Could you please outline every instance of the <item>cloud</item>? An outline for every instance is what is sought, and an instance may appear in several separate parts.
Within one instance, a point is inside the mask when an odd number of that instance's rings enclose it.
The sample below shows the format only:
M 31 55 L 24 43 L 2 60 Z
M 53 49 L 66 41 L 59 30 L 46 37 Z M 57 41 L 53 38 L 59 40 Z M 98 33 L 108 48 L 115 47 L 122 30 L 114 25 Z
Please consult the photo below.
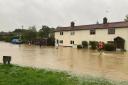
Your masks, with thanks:
M 41 25 L 46 25 L 54 27 L 59 26 L 68 26 L 72 20 L 76 22 L 76 25 L 87 24 L 93 24 L 97 22 L 97 20 L 102 23 L 102 19 L 105 15 L 106 16 L 108 17 L 110 22 L 113 21 L 119 21 L 123 20 L 126 14 L 128 14 L 128 4 L 127 6 L 128 1 L 126 0 L 0 0 L 0 32 L 1 30 L 5 31 L 14 30 L 15 28 L 19 28 L 23 25 L 27 28 L 28 26 L 35 25 L 38 27 L 41 27 Z

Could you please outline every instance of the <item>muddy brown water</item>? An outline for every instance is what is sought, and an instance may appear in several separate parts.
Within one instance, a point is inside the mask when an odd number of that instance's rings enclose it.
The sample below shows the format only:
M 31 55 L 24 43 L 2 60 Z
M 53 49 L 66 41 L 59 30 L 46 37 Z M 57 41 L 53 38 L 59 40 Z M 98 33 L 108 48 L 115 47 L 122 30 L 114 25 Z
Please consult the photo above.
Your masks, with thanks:
M 17 64 L 23 66 L 30 66 L 40 68 L 47 68 L 61 70 L 67 71 L 82 75 L 89 75 L 101 77 L 117 80 L 128 80 L 128 53 L 126 52 L 103 52 L 101 56 L 99 56 L 99 52 L 85 49 L 78 49 L 67 47 L 60 47 L 57 49 L 54 47 L 45 47 L 45 46 L 40 48 L 39 46 L 19 45 L 14 45 L 9 43 L 1 42 L 0 43 L 0 61 L 2 64 L 2 56 L 7 55 L 13 56 L 12 57 L 12 62 L 13 64 Z

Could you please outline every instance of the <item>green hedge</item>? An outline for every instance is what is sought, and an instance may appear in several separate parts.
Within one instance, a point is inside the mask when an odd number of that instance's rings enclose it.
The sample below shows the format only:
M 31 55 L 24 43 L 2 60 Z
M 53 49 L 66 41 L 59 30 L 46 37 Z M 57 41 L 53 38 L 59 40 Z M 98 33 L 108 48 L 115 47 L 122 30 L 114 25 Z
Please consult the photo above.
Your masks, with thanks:
M 89 41 L 90 48 L 93 49 L 97 49 L 98 42 L 96 41 Z
M 78 50 L 79 49 L 83 48 L 82 45 L 77 45 Z
M 108 43 L 104 45 L 104 50 L 107 51 L 115 51 L 116 49 L 115 45 L 113 44 Z
M 82 41 L 82 44 L 83 48 L 88 48 L 88 42 L 86 41 Z
M 48 38 L 47 42 L 48 46 L 54 46 L 55 44 L 55 38 Z

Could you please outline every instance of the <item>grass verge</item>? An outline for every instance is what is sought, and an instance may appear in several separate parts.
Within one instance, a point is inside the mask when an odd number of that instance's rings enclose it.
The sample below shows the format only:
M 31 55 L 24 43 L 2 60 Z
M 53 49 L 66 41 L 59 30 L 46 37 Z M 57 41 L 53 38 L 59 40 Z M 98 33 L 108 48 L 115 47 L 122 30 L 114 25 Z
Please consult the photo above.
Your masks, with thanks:
M 115 83 L 105 79 L 95 78 L 85 78 L 73 76 L 65 72 L 49 71 L 50 70 L 39 69 L 27 67 L 22 67 L 14 65 L 4 65 L 0 64 L 0 85 L 116 85 Z M 127 84 L 123 82 L 123 83 L 119 84 L 122 85 L 128 85 L 128 82 Z

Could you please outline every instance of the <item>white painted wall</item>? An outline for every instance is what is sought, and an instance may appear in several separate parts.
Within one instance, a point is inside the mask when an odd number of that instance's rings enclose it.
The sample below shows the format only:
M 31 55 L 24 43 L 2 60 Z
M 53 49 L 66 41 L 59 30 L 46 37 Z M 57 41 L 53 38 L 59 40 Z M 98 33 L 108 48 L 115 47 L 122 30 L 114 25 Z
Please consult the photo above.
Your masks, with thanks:
M 75 35 L 71 35 L 70 32 L 72 31 L 64 31 L 62 36 L 61 34 L 60 36 L 60 32 L 55 32 L 55 39 L 62 40 L 63 40 L 63 44 L 59 44 L 62 46 L 72 46 L 70 43 L 71 40 L 74 40 L 75 44 L 79 45 L 80 43 L 81 45 L 82 41 L 89 41 L 87 42 L 92 41 L 101 41 L 105 42 L 109 41 L 113 41 L 113 39 L 119 36 L 125 39 L 125 49 L 128 50 L 128 28 L 116 28 L 115 30 L 115 34 L 108 34 L 108 29 L 96 29 L 96 34 L 94 35 L 90 35 L 90 30 L 79 30 L 75 31 Z

